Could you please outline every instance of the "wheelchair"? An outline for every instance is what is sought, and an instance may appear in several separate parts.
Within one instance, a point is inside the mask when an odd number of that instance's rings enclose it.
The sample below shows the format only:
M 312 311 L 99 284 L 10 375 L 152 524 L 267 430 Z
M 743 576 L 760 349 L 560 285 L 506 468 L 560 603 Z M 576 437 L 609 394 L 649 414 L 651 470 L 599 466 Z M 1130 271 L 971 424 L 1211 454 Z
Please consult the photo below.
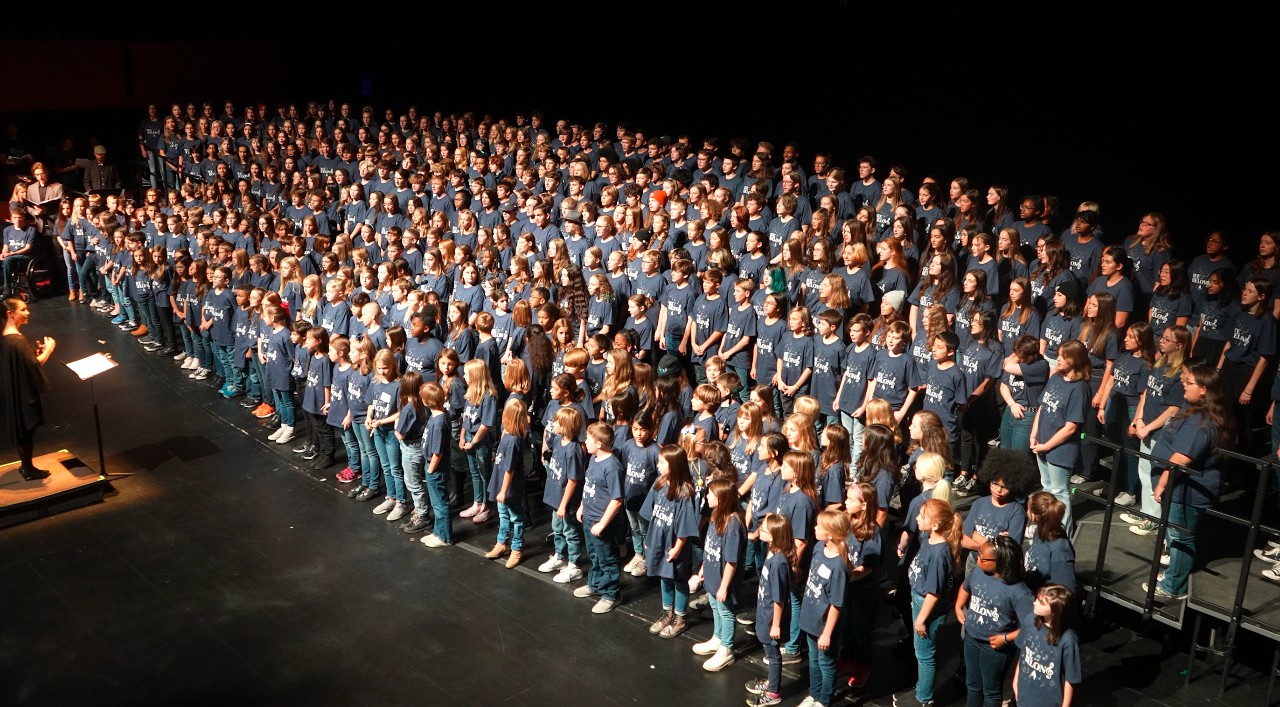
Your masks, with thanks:
M 52 288 L 53 279 L 45 258 L 41 255 L 33 256 L 27 263 L 25 267 L 11 274 L 11 281 L 3 293 L 3 297 L 17 297 L 26 302 L 32 302 L 43 296 L 48 295 Z

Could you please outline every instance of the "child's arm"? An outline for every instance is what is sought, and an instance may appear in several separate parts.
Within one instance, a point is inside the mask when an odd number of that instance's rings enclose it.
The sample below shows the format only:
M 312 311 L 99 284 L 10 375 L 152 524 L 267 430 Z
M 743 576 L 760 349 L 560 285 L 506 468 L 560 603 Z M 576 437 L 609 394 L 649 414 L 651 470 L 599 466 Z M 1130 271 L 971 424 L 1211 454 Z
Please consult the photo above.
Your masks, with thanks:
M 970 599 L 971 593 L 962 586 L 957 589 L 957 595 L 955 603 L 955 613 L 959 623 L 963 626 L 966 622 L 965 610 Z
M 681 537 L 675 539 L 672 547 L 667 554 L 667 560 L 674 563 L 683 550 L 686 540 L 685 538 Z
M 566 483 L 565 490 L 560 503 L 556 511 L 556 516 L 564 519 L 567 515 L 567 508 L 569 503 L 573 496 L 577 486 L 577 479 L 569 478 Z
M 839 621 L 840 612 L 840 608 L 835 606 L 830 606 L 828 609 L 825 623 L 822 634 L 817 638 L 817 646 L 819 650 L 826 651 L 831 647 L 831 637 Z
M 900 423 L 908 410 L 912 407 L 914 401 L 920 392 L 917 388 L 908 388 L 906 394 L 903 405 L 894 413 L 895 420 Z
M 772 616 L 769 635 L 771 639 L 780 640 L 780 624 L 783 610 L 781 603 L 774 601 L 772 607 Z
M 331 390 L 331 386 L 323 386 L 323 403 L 321 411 L 322 413 L 327 414 L 330 408 Z
M 739 497 L 745 497 L 751 490 L 756 482 L 758 476 L 758 472 L 751 472 L 739 487 Z
M 662 351 L 667 351 L 665 334 L 666 330 L 667 309 L 665 305 L 659 306 L 659 314 L 655 331 L 658 346 Z
M 597 537 L 601 537 L 603 533 L 608 527 L 622 506 L 621 499 L 615 498 L 610 500 L 601 518 L 591 529 L 591 533 Z
M 512 470 L 508 469 L 503 475 L 503 479 L 500 491 L 496 495 L 495 500 L 499 503 L 506 504 L 506 498 L 512 479 Z
M 717 601 L 722 603 L 726 602 L 731 581 L 736 571 L 736 564 L 732 562 L 726 562 L 724 566 L 722 580 L 720 585 L 716 592 L 716 597 Z
M 925 595 L 913 627 L 918 636 L 923 637 L 927 637 L 927 627 L 926 622 L 939 599 L 938 595 L 930 593 Z

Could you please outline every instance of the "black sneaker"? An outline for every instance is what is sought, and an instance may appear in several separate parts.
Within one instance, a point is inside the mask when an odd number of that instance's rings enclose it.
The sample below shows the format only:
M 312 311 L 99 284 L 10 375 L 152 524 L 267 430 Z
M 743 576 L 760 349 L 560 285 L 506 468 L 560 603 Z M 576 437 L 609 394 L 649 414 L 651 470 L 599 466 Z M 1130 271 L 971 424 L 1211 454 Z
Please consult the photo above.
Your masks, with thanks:
M 306 451 L 301 454 L 301 458 L 308 461 L 316 459 L 319 455 L 318 449 L 313 446 L 307 449 Z M 330 458 L 330 464 L 332 464 L 332 460 Z
M 783 650 L 781 653 L 781 665 L 791 665 L 798 664 L 804 661 L 804 659 L 802 655 L 798 653 L 793 653 Z
M 414 534 L 422 532 L 432 527 L 432 521 L 424 514 L 420 514 L 416 511 L 411 514 L 409 521 L 401 525 L 401 530 L 408 534 Z
M 375 498 L 382 494 L 381 492 L 368 488 L 364 488 L 355 498 L 355 499 L 362 502 L 366 502 Z
M 262 401 L 260 400 L 247 397 L 238 404 L 243 408 L 251 410 L 256 408 L 260 405 Z
M 334 462 L 333 456 L 328 457 L 320 456 L 314 460 L 310 466 L 312 469 L 319 470 L 327 469 L 333 466 Z

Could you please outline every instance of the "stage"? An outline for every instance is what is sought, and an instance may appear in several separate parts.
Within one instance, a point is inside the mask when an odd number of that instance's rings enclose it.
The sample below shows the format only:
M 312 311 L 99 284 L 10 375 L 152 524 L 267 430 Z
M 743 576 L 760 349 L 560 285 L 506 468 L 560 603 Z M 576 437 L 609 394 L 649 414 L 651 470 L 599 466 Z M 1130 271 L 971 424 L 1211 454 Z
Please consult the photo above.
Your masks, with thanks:
M 372 504 L 350 501 L 332 475 L 303 469 L 299 457 L 265 440 L 267 432 L 235 401 L 225 401 L 166 358 L 145 354 L 135 341 L 86 307 L 52 299 L 34 303 L 27 335 L 57 337 L 59 350 L 46 368 L 55 390 L 44 399 L 48 423 L 37 435 L 37 454 L 59 449 L 97 466 L 88 388 L 60 363 L 107 350 L 121 366 L 96 379 L 109 471 L 133 474 L 104 483 L 101 502 L 0 529 L 0 595 L 7 601 L 0 641 L 0 704 L 197 705 L 211 704 L 408 705 L 742 705 L 743 683 L 765 674 L 759 649 L 744 626 L 737 629 L 738 662 L 720 673 L 705 673 L 689 647 L 710 635 L 710 618 L 698 620 L 684 636 L 664 641 L 646 631 L 660 609 L 655 579 L 624 577 L 622 607 L 607 616 L 591 615 L 590 604 L 535 570 L 548 553 L 546 513 L 538 506 L 526 533 L 525 564 L 512 571 L 482 557 L 496 535 L 496 519 L 481 527 L 454 517 L 455 547 L 431 550 L 372 513 Z M 1076 696 L 1079 705 L 1261 705 L 1274 645 L 1242 630 L 1226 693 L 1220 693 L 1211 664 L 1199 663 L 1190 687 L 1182 687 L 1187 662 L 1185 634 L 1109 601 L 1098 601 L 1098 614 L 1081 626 L 1085 679 Z M 877 656 L 869 686 L 833 704 L 886 705 L 914 680 L 914 660 L 893 651 L 903 628 L 882 604 L 876 623 Z M 938 704 L 962 704 L 963 687 L 951 678 L 958 664 L 958 626 L 950 620 L 942 638 Z M 786 666 L 783 705 L 796 705 L 808 691 L 805 672 Z M 1 494 L 13 476 L 7 472 L 0 479 Z

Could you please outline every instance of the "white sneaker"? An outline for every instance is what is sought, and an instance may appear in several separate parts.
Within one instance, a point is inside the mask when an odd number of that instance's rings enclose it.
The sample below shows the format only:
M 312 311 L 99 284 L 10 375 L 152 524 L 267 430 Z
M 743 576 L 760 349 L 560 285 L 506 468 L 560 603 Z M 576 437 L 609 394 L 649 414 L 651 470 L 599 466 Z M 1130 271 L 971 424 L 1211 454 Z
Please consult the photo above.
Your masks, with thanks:
M 711 672 L 719 671 L 735 662 L 733 649 L 721 646 L 711 658 L 704 662 L 702 666 L 704 670 Z
M 282 424 L 282 426 L 278 428 L 269 435 L 267 439 L 271 441 L 276 441 L 286 428 Z
M 711 655 L 717 652 L 721 647 L 721 643 L 718 637 L 714 636 L 704 642 L 693 644 L 692 651 L 698 655 Z
M 1137 500 L 1135 496 L 1126 492 L 1122 492 L 1117 495 L 1115 501 L 1118 505 L 1128 506 L 1132 506 Z
M 397 502 L 388 496 L 384 501 L 374 508 L 372 512 L 376 515 L 381 515 L 386 514 L 395 508 Z
M 561 558 L 557 555 L 553 554 L 543 563 L 537 567 L 537 571 L 541 573 L 550 573 L 564 568 L 566 564 L 565 560 Z
M 459 513 L 459 517 L 466 518 L 472 517 L 482 509 L 482 505 L 478 503 L 473 503 L 471 506 Z
M 565 564 L 553 578 L 553 582 L 562 584 L 580 580 L 584 575 L 582 571 L 578 566 L 571 564 Z
M 275 440 L 277 444 L 285 444 L 291 441 L 294 437 L 294 427 L 290 426 L 282 426 L 280 435 Z
M 1167 567 L 1170 563 L 1171 559 L 1169 553 L 1163 553 L 1161 556 L 1159 561 L 1161 566 Z
M 1147 522 L 1144 517 L 1139 516 L 1128 513 L 1122 513 L 1118 516 L 1120 520 L 1131 525 L 1138 525 Z
M 398 520 L 406 514 L 407 510 L 407 504 L 396 500 L 393 507 L 387 515 L 386 520 L 390 522 Z
M 1278 562 L 1269 569 L 1261 571 L 1261 575 L 1265 578 L 1272 581 L 1280 582 L 1280 562 Z
M 427 534 L 421 538 L 420 542 L 430 548 L 446 547 L 451 545 L 434 534 Z
M 172 357 L 172 360 L 177 361 L 183 361 L 185 364 L 185 361 L 188 357 L 184 351 L 180 351 Z
M 211 372 L 208 368 L 198 368 L 194 376 L 191 377 L 197 380 L 204 380 L 208 378 Z
M 1265 550 L 1261 549 L 1255 549 L 1253 553 L 1255 557 L 1261 560 L 1274 563 L 1280 562 L 1280 547 L 1271 547 Z
M 647 566 L 642 556 L 630 571 L 631 576 L 636 577 L 642 577 L 647 575 Z

